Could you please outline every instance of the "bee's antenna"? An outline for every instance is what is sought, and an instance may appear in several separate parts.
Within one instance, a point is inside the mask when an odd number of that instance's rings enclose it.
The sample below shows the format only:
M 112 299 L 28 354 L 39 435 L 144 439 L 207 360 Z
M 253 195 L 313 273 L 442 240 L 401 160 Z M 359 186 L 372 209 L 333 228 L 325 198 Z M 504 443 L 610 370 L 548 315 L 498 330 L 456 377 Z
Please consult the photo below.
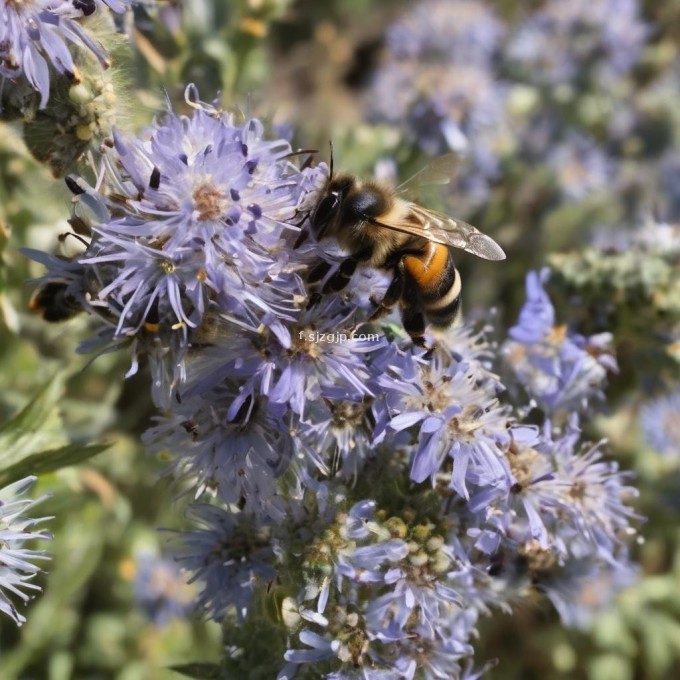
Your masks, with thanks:
M 66 238 L 70 236 L 75 238 L 83 244 L 87 249 L 91 244 L 79 235 L 73 232 L 65 232 L 58 235 L 58 240 L 63 243 L 66 239 Z
M 330 175 L 329 180 L 333 180 L 334 163 L 333 144 L 332 140 L 329 140 L 330 152 Z

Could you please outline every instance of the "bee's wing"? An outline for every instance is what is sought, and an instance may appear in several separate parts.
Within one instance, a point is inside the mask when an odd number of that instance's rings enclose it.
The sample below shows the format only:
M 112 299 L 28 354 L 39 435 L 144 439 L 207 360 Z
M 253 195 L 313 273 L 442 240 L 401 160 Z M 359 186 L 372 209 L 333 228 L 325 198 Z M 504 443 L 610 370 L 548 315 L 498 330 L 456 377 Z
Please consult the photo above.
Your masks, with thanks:
M 452 218 L 442 213 L 430 210 L 411 202 L 406 202 L 400 218 L 390 218 L 389 223 L 378 220 L 369 220 L 375 225 L 427 239 L 434 242 L 464 250 L 484 259 L 491 260 L 503 260 L 506 256 L 501 247 L 490 237 L 482 233 L 475 227 L 458 219 Z
M 401 197 L 413 200 L 415 194 L 423 187 L 435 185 L 445 185 L 450 183 L 456 174 L 459 167 L 462 161 L 462 155 L 455 153 L 449 153 L 434 159 L 394 189 L 394 193 Z

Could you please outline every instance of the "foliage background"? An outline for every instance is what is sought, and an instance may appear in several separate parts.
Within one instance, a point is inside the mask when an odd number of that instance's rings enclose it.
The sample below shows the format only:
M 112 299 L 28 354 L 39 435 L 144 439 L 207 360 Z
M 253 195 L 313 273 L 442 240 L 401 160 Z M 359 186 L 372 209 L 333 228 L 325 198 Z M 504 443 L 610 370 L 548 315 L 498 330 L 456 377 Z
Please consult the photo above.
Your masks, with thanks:
M 449 197 L 455 212 L 492 234 L 508 251 L 507 265 L 461 261 L 469 317 L 488 320 L 491 305 L 499 329 L 510 325 L 524 296 L 524 273 L 550 260 L 555 270 L 551 292 L 559 300 L 558 315 L 581 332 L 612 330 L 622 371 L 609 385 L 609 413 L 591 422 L 592 437 L 609 436 L 612 454 L 636 472 L 640 513 L 648 518 L 637 553 L 643 571 L 639 582 L 620 596 L 613 611 L 598 616 L 588 630 L 570 632 L 559 625 L 555 612 L 542 600 L 484 622 L 477 660 L 500 658 L 501 664 L 486 676 L 493 680 L 552 678 L 671 680 L 680 674 L 680 435 L 676 420 L 652 408 L 641 422 L 645 403 L 678 387 L 678 263 L 661 244 L 627 263 L 623 254 L 606 259 L 601 242 L 638 231 L 650 218 L 673 221 L 677 216 L 680 174 L 672 169 L 678 155 L 680 1 L 647 2 L 638 5 L 650 32 L 635 67 L 611 88 L 585 81 L 572 90 L 565 104 L 553 106 L 560 83 L 533 91 L 558 128 L 585 130 L 593 146 L 601 145 L 626 181 L 600 182 L 573 201 L 560 198 L 560 178 L 547 154 L 534 162 L 516 150 L 504 157 L 501 173 L 483 205 L 469 207 L 462 196 Z M 220 627 L 181 615 L 162 626 L 147 616 L 133 586 L 143 553 L 161 554 L 166 537 L 156 529 L 184 527 L 183 510 L 160 475 L 164 461 L 144 454 L 138 439 L 153 415 L 144 371 L 125 382 L 126 356 L 106 355 L 91 363 L 73 350 L 87 334 L 87 318 L 51 326 L 26 311 L 31 289 L 25 282 L 41 272 L 16 251 L 23 245 L 52 251 L 65 228 L 70 194 L 25 148 L 20 124 L 3 123 L 0 129 L 0 321 L 0 422 L 22 412 L 38 434 L 23 452 L 65 452 L 67 459 L 89 458 L 84 462 L 42 474 L 35 494 L 52 493 L 42 512 L 52 515 L 52 559 L 41 581 L 45 591 L 26 611 L 28 622 L 18 630 L 10 620 L 0 620 L 0 660 L 2 678 L 114 678 L 124 680 L 180 677 L 168 668 L 179 663 L 220 659 Z M 120 73 L 118 126 L 139 131 L 169 98 L 181 112 L 185 84 L 194 81 L 205 99 L 220 90 L 224 107 L 238 107 L 269 119 L 274 129 L 292 133 L 295 146 L 319 149 L 322 158 L 332 138 L 337 164 L 358 174 L 373 174 L 378 159 L 394 159 L 399 177 L 407 177 L 428 159 L 398 126 L 367 118 L 373 74 L 389 60 L 384 30 L 412 4 L 385 0 L 238 0 L 234 2 L 195 0 L 180 9 L 168 3 L 128 11 L 120 27 L 125 38 L 112 67 Z M 614 150 L 603 129 L 621 109 L 636 115 L 627 151 Z M 490 4 L 509 26 L 518 25 L 546 3 L 496 0 Z M 671 438 L 665 454 L 651 446 L 650 429 Z

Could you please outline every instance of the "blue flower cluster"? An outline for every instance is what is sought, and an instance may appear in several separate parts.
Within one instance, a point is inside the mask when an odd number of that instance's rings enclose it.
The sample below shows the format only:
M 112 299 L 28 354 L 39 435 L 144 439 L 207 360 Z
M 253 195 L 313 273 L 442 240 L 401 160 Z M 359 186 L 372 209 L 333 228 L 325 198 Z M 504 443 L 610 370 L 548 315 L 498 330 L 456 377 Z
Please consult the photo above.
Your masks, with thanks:
M 460 178 L 461 196 L 475 208 L 487 198 L 490 181 L 499 174 L 501 151 L 510 143 L 505 115 L 507 89 L 499 85 L 493 71 L 494 58 L 500 46 L 505 27 L 487 6 L 472 0 L 455 0 L 451 2 L 430 0 L 415 4 L 411 11 L 387 31 L 388 60 L 376 74 L 366 98 L 368 120 L 396 125 L 427 155 L 435 156 L 452 151 L 469 158 L 469 166 Z
M 77 81 L 77 69 L 68 45 L 75 45 L 91 51 L 99 61 L 103 68 L 108 68 L 109 60 L 105 49 L 77 20 L 94 14 L 105 5 L 115 12 L 124 12 L 131 0 L 40 0 L 36 2 L 15 2 L 11 0 L 1 0 L 0 5 L 0 88 L 9 86 L 16 87 L 17 82 L 25 82 L 40 95 L 40 108 L 46 107 L 50 94 L 50 69 Z
M 44 281 L 64 286 L 63 295 L 101 320 L 96 342 L 109 347 L 127 346 L 134 357 L 148 358 L 159 416 L 144 438 L 149 449 L 170 452 L 169 473 L 197 499 L 187 513 L 195 528 L 175 535 L 177 561 L 201 584 L 196 605 L 214 620 L 242 623 L 259 614 L 252 602 L 276 583 L 283 593 L 278 618 L 290 642 L 280 661 L 279 679 L 290 678 L 302 667 L 323 678 L 456 678 L 472 679 L 473 640 L 479 617 L 508 606 L 536 586 L 548 595 L 567 622 L 581 621 L 585 599 L 568 596 L 596 578 L 630 570 L 627 542 L 635 516 L 625 502 L 632 493 L 625 475 L 603 458 L 601 446 L 582 443 L 577 418 L 557 418 L 559 411 L 578 409 L 602 393 L 607 370 L 615 367 L 605 338 L 576 336 L 555 325 L 554 311 L 543 288 L 545 274 L 528 276 L 528 301 L 502 352 L 515 369 L 517 382 L 546 412 L 542 428 L 521 423 L 526 400 L 513 405 L 497 372 L 500 352 L 485 334 L 464 326 L 449 329 L 428 350 L 413 346 L 404 333 L 388 334 L 388 324 L 363 325 L 371 310 L 370 297 L 385 281 L 369 272 L 359 273 L 347 290 L 310 305 L 303 275 L 322 254 L 319 244 L 299 238 L 329 172 L 324 164 L 300 170 L 288 142 L 268 139 L 258 119 L 240 120 L 198 100 L 193 88 L 187 89 L 192 116 L 167 113 L 136 139 L 116 135 L 106 154 L 96 188 L 70 176 L 77 218 L 90 225 L 92 237 L 84 252 L 69 261 L 32 253 L 49 267 Z
M 554 201 L 574 204 L 609 191 L 641 201 L 641 196 L 660 196 L 640 166 L 661 150 L 643 149 L 650 110 L 657 110 L 660 98 L 649 91 L 633 98 L 635 67 L 645 64 L 645 51 L 655 35 L 643 19 L 639 0 L 586 0 L 566 3 L 561 0 L 548 0 L 532 8 L 503 9 L 498 3 L 467 0 L 423 0 L 411 6 L 386 32 L 386 55 L 372 77 L 365 99 L 365 112 L 371 121 L 396 127 L 408 143 L 430 156 L 453 152 L 464 158 L 457 182 L 457 206 L 463 216 L 485 209 L 493 197 L 522 213 L 524 201 L 531 203 L 535 222 L 539 207 L 553 209 Z M 515 195 L 507 196 L 508 178 L 498 179 L 519 161 L 525 171 L 511 181 L 520 182 L 525 174 L 529 179 Z M 677 151 L 663 148 L 669 166 L 677 166 Z M 676 82 L 678 70 L 670 70 L 668 81 Z M 667 181 L 668 173 L 659 172 L 658 183 Z
M 593 79 L 598 86 L 610 87 L 617 78 L 627 75 L 640 58 L 650 31 L 641 18 L 637 0 L 578 0 L 566 4 L 556 0 L 550 0 L 518 26 L 507 47 L 507 58 L 521 70 L 525 78 L 539 85 L 575 86 L 589 78 Z

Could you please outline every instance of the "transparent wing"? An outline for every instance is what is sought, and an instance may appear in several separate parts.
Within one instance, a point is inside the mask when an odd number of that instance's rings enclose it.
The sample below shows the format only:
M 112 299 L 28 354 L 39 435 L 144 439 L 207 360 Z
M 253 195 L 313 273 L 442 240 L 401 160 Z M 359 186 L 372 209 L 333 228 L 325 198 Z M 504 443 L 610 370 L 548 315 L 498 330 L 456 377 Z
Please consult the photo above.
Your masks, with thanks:
M 401 217 L 391 218 L 389 222 L 383 222 L 379 220 L 367 220 L 378 226 L 423 238 L 434 242 L 464 250 L 484 259 L 491 260 L 503 260 L 506 256 L 501 247 L 490 237 L 482 233 L 475 227 L 456 218 L 452 218 L 442 213 L 430 210 L 411 202 L 405 202 L 404 210 L 400 211 Z
M 394 193 L 402 198 L 413 196 L 420 189 L 428 186 L 449 184 L 455 176 L 462 162 L 463 158 L 460 154 L 454 153 L 449 153 L 434 159 L 410 177 L 395 188 Z

